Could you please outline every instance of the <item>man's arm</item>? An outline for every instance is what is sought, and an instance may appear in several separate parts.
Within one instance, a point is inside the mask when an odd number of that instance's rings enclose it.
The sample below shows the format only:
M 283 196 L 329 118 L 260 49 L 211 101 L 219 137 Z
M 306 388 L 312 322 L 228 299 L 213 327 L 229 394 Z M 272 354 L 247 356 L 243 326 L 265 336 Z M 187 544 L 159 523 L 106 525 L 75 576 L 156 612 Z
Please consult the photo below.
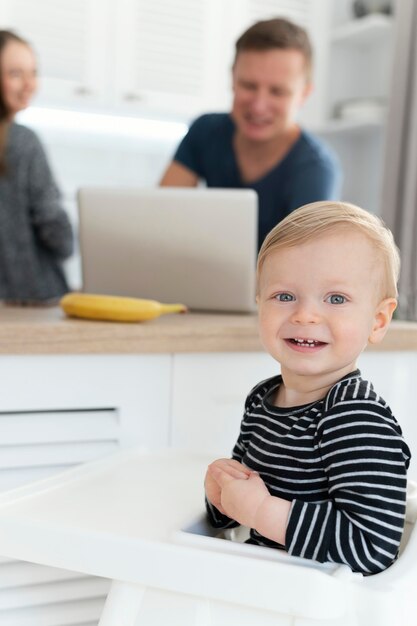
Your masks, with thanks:
M 198 178 L 197 174 L 188 168 L 176 161 L 172 161 L 168 166 L 160 181 L 159 185 L 163 187 L 165 186 L 170 187 L 174 186 L 183 187 L 193 187 L 197 186 L 199 178 Z

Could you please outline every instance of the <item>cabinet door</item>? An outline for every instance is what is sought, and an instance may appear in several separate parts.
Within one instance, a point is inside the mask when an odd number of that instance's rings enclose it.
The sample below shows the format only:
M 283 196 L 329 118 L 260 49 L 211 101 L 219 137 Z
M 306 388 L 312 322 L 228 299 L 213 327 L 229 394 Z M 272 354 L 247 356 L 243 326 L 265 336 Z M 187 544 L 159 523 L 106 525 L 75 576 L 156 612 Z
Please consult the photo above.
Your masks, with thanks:
M 115 57 L 115 104 L 128 112 L 168 113 L 172 115 L 189 116 L 205 108 L 210 100 L 210 95 L 217 91 L 216 82 L 216 70 L 220 61 L 221 33 L 217 25 L 221 23 L 222 7 L 219 0 L 179 0 L 175 2 L 168 0 L 119 0 L 118 6 Z
M 70 467 L 111 453 L 124 446 L 160 447 L 168 444 L 171 359 L 168 355 L 124 356 L 86 356 L 0 356 L 0 376 L 2 383 L 0 406 L 0 490 L 10 489 L 34 480 L 46 477 Z M 22 626 L 84 626 L 97 624 L 109 587 L 109 581 L 76 573 L 0 557 L 0 624 Z
M 105 95 L 106 62 L 109 13 L 109 0 L 40 0 L 36 3 L 31 0 L 2 0 L 1 10 L 3 26 L 11 28 L 33 45 L 39 64 L 40 86 L 37 100 L 37 104 L 61 104 L 82 106 L 87 103 L 97 105 L 103 102 Z
M 96 431 L 102 443 L 107 438 L 118 446 L 136 446 L 159 447 L 168 445 L 170 402 L 171 357 L 167 355 L 48 355 L 44 356 L 0 356 L 0 378 L 2 382 L 0 413 L 9 415 L 11 429 L 13 415 L 32 414 L 34 427 L 29 431 L 29 422 L 22 423 L 21 429 L 16 427 L 16 437 L 22 437 L 22 446 L 37 445 L 42 441 L 43 425 L 36 426 L 36 416 L 50 415 L 48 429 L 55 428 L 56 432 L 47 443 L 65 443 L 65 432 L 68 437 L 67 442 L 93 439 L 88 433 Z M 63 418 L 69 412 L 72 416 L 73 429 Z M 54 416 L 62 416 L 61 427 L 54 422 Z M 74 462 L 88 460 L 75 455 Z
M 279 366 L 269 355 L 262 353 L 218 353 L 214 354 L 186 354 L 174 356 L 173 376 L 172 425 L 172 446 L 211 453 L 216 456 L 229 456 L 238 435 L 246 397 L 253 386 L 262 380 L 279 373 Z

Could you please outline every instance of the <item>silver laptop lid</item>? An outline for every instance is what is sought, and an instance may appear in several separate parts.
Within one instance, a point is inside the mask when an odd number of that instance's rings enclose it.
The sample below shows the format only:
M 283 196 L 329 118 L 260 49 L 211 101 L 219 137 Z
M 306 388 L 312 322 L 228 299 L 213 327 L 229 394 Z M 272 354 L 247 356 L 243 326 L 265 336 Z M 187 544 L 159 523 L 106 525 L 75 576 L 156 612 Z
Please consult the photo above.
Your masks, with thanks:
M 257 249 L 257 194 L 252 190 L 189 188 L 136 189 L 132 188 L 81 188 L 78 194 L 80 247 L 82 260 L 83 288 L 85 292 L 128 296 L 154 299 L 164 302 L 181 302 L 195 310 L 249 312 L 255 309 L 255 273 Z

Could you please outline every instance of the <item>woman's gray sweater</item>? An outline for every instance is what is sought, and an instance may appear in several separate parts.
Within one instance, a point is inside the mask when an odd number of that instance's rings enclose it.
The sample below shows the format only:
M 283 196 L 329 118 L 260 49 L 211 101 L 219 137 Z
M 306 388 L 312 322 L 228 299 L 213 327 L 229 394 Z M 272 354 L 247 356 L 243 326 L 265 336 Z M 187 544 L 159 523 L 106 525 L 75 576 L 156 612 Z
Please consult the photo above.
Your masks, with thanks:
M 73 234 L 69 220 L 60 203 L 60 193 L 54 180 L 43 148 L 36 134 L 28 128 L 12 122 L 8 130 L 5 156 L 6 160 L 7 172 L 0 177 L 0 299 L 18 301 L 45 301 L 57 298 L 69 290 L 60 262 L 73 253 Z

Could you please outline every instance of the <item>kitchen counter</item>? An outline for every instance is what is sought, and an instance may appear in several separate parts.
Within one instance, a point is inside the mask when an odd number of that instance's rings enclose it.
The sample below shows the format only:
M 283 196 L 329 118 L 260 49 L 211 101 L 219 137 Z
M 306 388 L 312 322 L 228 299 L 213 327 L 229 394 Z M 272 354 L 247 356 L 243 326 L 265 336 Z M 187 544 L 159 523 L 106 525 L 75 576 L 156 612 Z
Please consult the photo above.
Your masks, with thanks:
M 59 307 L 49 308 L 24 308 L 0 306 L 0 354 L 123 354 L 221 352 L 258 352 L 263 350 L 258 336 L 256 315 L 189 313 L 181 315 L 166 315 L 151 321 L 140 323 L 119 323 L 72 319 L 67 317 Z M 417 323 L 393 321 L 383 343 L 367 348 L 371 351 L 408 351 L 417 350 Z

